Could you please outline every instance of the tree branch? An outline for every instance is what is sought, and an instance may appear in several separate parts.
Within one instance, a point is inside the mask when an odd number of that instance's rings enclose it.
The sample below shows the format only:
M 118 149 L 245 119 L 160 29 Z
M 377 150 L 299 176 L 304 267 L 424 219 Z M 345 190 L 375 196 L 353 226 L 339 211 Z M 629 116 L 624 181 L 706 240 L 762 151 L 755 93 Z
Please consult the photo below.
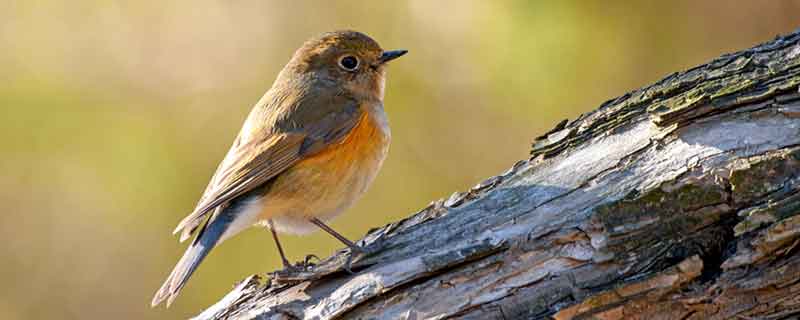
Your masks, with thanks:
M 338 252 L 306 273 L 290 277 L 277 275 L 263 285 L 253 275 L 196 319 L 330 319 L 334 318 L 385 319 L 461 318 L 544 319 L 720 319 L 739 318 L 780 319 L 800 314 L 800 86 L 800 30 L 739 53 L 724 55 L 707 64 L 669 76 L 655 84 L 607 102 L 594 111 L 560 125 L 534 142 L 531 159 L 518 162 L 507 173 L 486 180 L 472 189 L 438 201 L 406 219 L 371 231 L 360 241 L 371 253 L 354 258 L 352 275 L 342 271 L 349 252 Z

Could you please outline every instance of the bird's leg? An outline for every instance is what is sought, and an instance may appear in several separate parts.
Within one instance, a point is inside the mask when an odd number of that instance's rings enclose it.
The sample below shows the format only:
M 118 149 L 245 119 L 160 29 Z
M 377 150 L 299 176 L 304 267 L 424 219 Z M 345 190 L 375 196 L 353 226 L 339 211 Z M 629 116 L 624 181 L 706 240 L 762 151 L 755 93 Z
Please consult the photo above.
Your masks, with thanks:
M 325 224 L 320 220 L 316 218 L 311 218 L 310 222 L 318 226 L 319 228 L 328 233 L 344 244 L 348 246 L 351 250 L 352 254 L 348 258 L 344 267 L 345 270 L 350 273 L 354 273 L 353 272 L 350 267 L 351 265 L 353 254 L 358 253 L 365 253 L 365 250 L 348 239 L 331 228 Z
M 348 239 L 331 228 L 325 224 L 320 220 L 316 218 L 311 218 L 310 221 L 311 222 L 319 227 L 324 231 L 328 233 L 347 246 L 352 249 L 357 251 L 361 251 L 360 247 Z
M 271 232 L 279 253 L 281 257 L 284 268 L 288 270 L 292 270 L 296 268 L 288 261 L 288 260 L 285 256 L 284 251 L 281 245 L 274 227 L 273 221 L 270 219 L 268 222 L 269 228 Z

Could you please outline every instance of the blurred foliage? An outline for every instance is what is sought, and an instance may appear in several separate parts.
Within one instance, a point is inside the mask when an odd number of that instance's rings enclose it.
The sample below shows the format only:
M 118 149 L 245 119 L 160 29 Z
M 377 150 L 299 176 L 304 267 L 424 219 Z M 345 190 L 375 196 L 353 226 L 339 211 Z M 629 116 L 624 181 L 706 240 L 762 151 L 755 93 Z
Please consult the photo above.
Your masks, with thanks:
M 349 27 L 370 34 L 387 49 L 406 48 L 411 53 L 391 65 L 385 103 L 393 128 L 393 145 L 384 168 L 367 196 L 332 225 L 354 240 L 371 228 L 404 217 L 436 199 L 464 189 L 526 157 L 530 140 L 564 118 L 573 118 L 614 97 L 725 53 L 754 45 L 800 26 L 799 1 L 672 1 L 668 2 L 588 1 L 413 1 L 280 2 L 276 1 L 195 2 L 37 1 L 0 1 L 0 164 L 0 199 L 4 208 L 0 221 L 0 268 L 3 284 L 0 293 L 0 319 L 78 318 L 83 319 L 170 319 L 192 315 L 219 298 L 238 280 L 252 273 L 271 271 L 281 265 L 268 232 L 251 230 L 217 248 L 202 265 L 172 309 L 149 309 L 149 300 L 185 248 L 169 235 L 175 224 L 191 210 L 253 103 L 261 96 L 293 51 L 307 38 L 324 31 Z M 301 238 L 284 236 L 285 245 L 293 260 L 310 253 L 325 256 L 342 246 L 324 233 Z

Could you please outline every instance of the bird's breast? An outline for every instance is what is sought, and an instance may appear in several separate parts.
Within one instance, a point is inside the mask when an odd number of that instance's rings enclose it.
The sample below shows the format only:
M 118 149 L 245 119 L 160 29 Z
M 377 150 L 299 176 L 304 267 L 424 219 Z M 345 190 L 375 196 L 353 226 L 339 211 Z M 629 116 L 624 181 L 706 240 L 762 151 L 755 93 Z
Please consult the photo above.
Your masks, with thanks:
M 304 233 L 314 230 L 315 226 L 305 223 L 309 217 L 316 217 L 325 220 L 335 217 L 354 203 L 368 188 L 376 176 L 388 152 L 389 143 L 391 138 L 387 120 L 382 107 L 366 108 L 356 125 L 344 139 L 315 155 L 301 161 L 278 176 L 262 200 L 264 208 L 260 215 L 260 220 L 273 219 L 279 232 Z

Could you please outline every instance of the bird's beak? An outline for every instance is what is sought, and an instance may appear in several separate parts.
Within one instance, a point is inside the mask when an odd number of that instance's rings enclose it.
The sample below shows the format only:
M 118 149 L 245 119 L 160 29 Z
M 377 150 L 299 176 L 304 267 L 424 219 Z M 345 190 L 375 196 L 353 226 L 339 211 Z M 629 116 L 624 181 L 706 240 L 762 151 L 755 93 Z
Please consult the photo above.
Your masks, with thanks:
M 384 51 L 381 56 L 379 60 L 381 65 L 389 61 L 393 60 L 402 56 L 408 52 L 407 50 L 392 50 L 390 51 Z

